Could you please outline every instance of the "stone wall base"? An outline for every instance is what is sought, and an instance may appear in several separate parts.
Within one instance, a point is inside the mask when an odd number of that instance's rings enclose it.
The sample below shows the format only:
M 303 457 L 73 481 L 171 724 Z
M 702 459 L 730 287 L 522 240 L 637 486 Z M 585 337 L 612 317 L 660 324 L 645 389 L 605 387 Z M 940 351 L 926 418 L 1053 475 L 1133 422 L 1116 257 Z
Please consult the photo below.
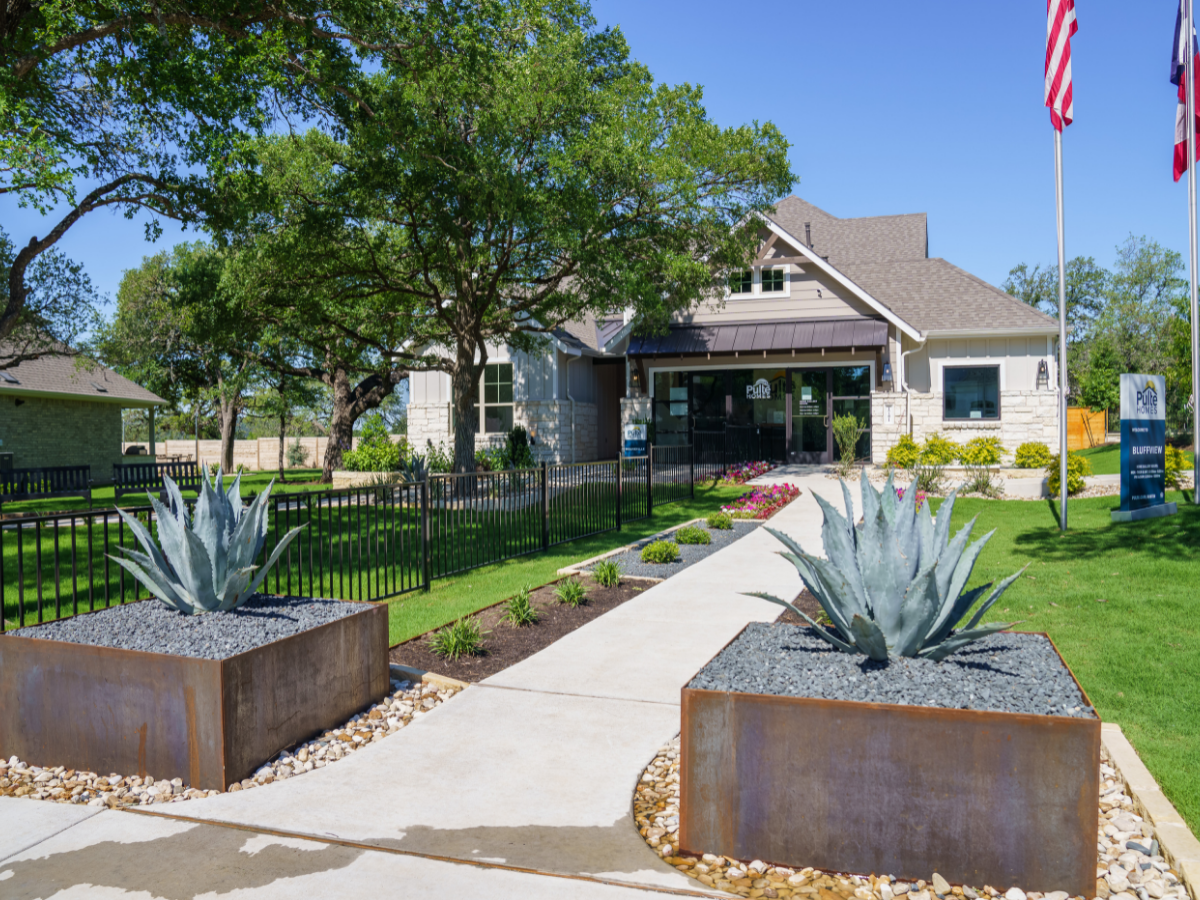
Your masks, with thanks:
M 514 423 L 523 426 L 530 434 L 534 458 L 538 462 L 558 463 L 591 461 L 596 458 L 598 417 L 596 404 L 563 400 L 527 401 L 514 403 Z M 450 406 L 445 403 L 428 404 L 410 403 L 408 407 L 408 437 L 416 453 L 425 453 L 428 444 L 442 445 L 448 454 L 452 450 L 454 438 L 450 423 Z M 505 434 L 476 434 L 476 449 L 503 447 L 506 441 Z M 572 406 L 574 406 L 574 454 L 572 454 Z

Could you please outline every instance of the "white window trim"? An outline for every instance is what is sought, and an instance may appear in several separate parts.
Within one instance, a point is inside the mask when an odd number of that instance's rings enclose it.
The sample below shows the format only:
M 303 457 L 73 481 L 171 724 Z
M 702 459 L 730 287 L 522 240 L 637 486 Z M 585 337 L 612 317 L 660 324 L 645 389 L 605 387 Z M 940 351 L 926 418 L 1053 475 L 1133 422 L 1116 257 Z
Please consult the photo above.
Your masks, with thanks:
M 792 264 L 749 266 L 752 276 L 751 289 L 749 293 L 732 293 L 727 282 L 725 289 L 725 300 L 765 299 L 791 299 Z M 764 270 L 782 270 L 784 275 L 782 291 L 762 291 L 762 272 Z M 744 268 L 736 271 L 745 271 Z
M 491 360 L 485 365 L 508 365 L 512 366 L 512 375 L 513 401 L 506 403 L 495 403 L 485 404 L 486 366 L 478 386 L 478 407 L 479 411 L 477 425 L 477 433 L 485 435 L 498 434 L 504 434 L 508 432 L 490 432 L 485 430 L 486 413 L 484 408 L 505 406 L 512 407 L 514 427 L 517 423 L 515 407 L 516 403 L 516 377 L 517 371 L 514 359 L 507 359 Z

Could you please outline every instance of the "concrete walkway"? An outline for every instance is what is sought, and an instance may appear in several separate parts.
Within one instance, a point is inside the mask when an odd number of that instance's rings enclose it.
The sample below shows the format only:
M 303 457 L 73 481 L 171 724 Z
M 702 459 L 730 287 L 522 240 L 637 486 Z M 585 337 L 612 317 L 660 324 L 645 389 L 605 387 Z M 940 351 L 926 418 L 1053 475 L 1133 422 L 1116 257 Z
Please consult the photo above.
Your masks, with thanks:
M 779 542 L 760 529 L 418 719 L 400 733 L 321 770 L 262 789 L 139 811 L 107 811 L 0 797 L 0 897 L 11 898 L 62 896 L 187 898 L 230 893 L 239 898 L 360 896 L 528 898 L 552 897 L 613 898 L 677 895 L 715 896 L 658 859 L 636 832 L 631 813 L 632 793 L 640 773 L 659 747 L 679 731 L 680 688 L 749 621 L 774 619 L 780 608 L 741 593 L 764 590 L 791 599 L 801 587 L 793 567 L 775 554 Z M 832 500 L 841 494 L 836 482 L 818 473 L 791 471 L 765 478 L 798 483 L 804 494 L 771 522 L 813 551 L 819 551 L 821 518 L 812 489 Z

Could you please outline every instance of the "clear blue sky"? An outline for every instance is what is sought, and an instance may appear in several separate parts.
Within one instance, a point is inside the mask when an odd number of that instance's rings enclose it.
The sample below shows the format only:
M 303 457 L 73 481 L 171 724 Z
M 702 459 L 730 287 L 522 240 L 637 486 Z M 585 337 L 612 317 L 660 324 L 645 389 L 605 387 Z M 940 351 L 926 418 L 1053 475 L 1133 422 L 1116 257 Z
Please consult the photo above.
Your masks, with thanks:
M 662 82 L 703 84 L 708 112 L 720 124 L 732 125 L 756 119 L 774 121 L 792 143 L 793 168 L 800 178 L 796 193 L 839 217 L 924 212 L 929 214 L 930 251 L 997 285 L 1016 262 L 1053 262 L 1055 255 L 1053 140 L 1043 96 L 1045 0 L 993 2 L 764 2 L 716 0 L 593 0 L 598 21 L 622 28 L 633 52 Z M 1112 264 L 1114 246 L 1131 233 L 1152 237 L 1187 256 L 1186 187 L 1171 178 L 1175 99 L 1167 78 L 1176 1 L 1077 0 L 1079 31 L 1073 43 L 1076 119 L 1065 136 L 1067 252 Z M 83 263 L 102 290 L 114 295 L 122 272 L 156 249 L 144 241 L 141 225 L 103 211 L 84 218 L 58 246 Z M 47 229 L 37 215 L 0 201 L 0 220 L 19 243 Z M 159 247 L 193 238 L 166 222 Z

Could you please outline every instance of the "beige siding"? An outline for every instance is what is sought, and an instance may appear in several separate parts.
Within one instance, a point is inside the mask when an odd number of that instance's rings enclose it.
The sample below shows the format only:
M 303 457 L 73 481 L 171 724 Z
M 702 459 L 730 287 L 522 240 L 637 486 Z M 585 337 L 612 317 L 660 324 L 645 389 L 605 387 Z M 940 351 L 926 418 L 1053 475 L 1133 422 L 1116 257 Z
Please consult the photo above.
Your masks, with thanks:
M 553 361 L 548 348 L 527 353 L 519 351 L 512 351 L 511 356 L 514 367 L 514 389 L 516 401 L 537 401 L 553 399 Z
M 790 266 L 787 296 L 740 296 L 707 302 L 675 318 L 679 323 L 730 323 L 748 321 L 766 321 L 787 319 L 830 318 L 850 316 L 875 316 L 876 312 L 848 291 L 821 272 L 797 271 L 795 266 Z
M 559 379 L 560 391 L 559 398 L 564 400 L 571 398 L 578 402 L 595 402 L 596 394 L 596 379 L 590 357 L 576 357 L 559 353 Z
M 410 387 L 411 393 L 410 402 L 419 403 L 442 403 L 450 401 L 450 376 L 443 372 L 415 372 L 410 375 Z
M 925 346 L 908 356 L 905 361 L 908 385 L 911 390 L 924 393 L 941 391 L 941 370 L 948 365 L 995 364 L 1001 365 L 1003 374 L 1002 391 L 1037 391 L 1038 362 L 1045 360 L 1049 368 L 1051 387 L 1053 380 L 1053 366 L 1052 347 L 1044 336 L 1031 337 L 1006 337 L 971 339 L 930 339 Z M 909 351 L 918 344 L 906 336 L 903 341 L 903 351 Z

